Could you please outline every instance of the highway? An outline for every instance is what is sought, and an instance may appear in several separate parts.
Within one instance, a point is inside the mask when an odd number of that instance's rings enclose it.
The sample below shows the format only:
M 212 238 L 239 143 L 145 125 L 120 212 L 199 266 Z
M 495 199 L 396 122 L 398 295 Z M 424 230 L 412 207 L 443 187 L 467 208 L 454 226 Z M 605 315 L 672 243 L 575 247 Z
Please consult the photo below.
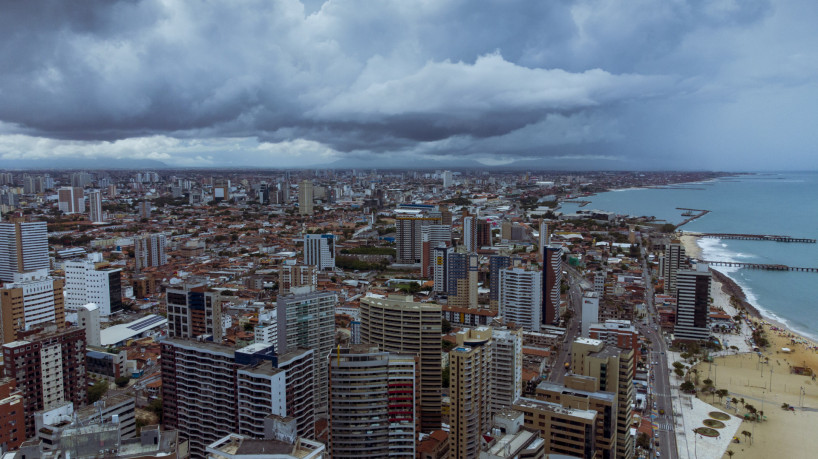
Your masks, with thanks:
M 652 378 L 649 391 L 648 406 L 652 409 L 651 413 L 656 417 L 652 419 L 654 426 L 654 444 L 657 450 L 661 452 L 661 457 L 678 459 L 675 431 L 675 422 L 672 406 L 669 377 L 670 372 L 667 360 L 667 347 L 664 337 L 659 329 L 658 316 L 654 303 L 654 295 L 650 272 L 647 265 L 647 258 L 643 247 L 642 252 L 642 264 L 645 287 L 645 298 L 648 315 L 647 326 L 640 322 L 637 327 L 650 343 L 648 361 Z

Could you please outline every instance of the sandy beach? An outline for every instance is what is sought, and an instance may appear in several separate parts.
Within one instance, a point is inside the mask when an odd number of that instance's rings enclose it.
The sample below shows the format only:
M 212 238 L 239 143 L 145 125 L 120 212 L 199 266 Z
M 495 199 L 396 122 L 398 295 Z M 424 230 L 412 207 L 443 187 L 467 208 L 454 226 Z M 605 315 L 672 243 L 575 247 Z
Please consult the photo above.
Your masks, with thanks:
M 727 448 L 735 453 L 735 457 L 758 458 L 778 457 L 795 458 L 815 457 L 814 451 L 818 448 L 818 435 L 805 435 L 804 426 L 818 424 L 818 383 L 811 375 L 798 374 L 803 367 L 818 372 L 818 344 L 789 330 L 781 324 L 760 315 L 755 307 L 745 307 L 747 312 L 739 333 L 717 334 L 728 350 L 714 354 L 713 362 L 700 362 L 695 367 L 699 373 L 699 380 L 712 379 L 715 389 L 727 389 L 731 395 L 721 400 L 711 395 L 699 395 L 700 399 L 734 416 L 742 417 L 747 414 L 746 403 L 763 412 L 765 419 L 762 423 L 745 420 L 737 430 L 738 444 L 730 443 Z M 744 301 L 743 291 L 725 275 L 714 276 L 712 288 L 713 305 L 734 317 L 738 312 L 730 303 L 731 294 Z M 762 328 L 770 346 L 759 353 L 750 348 L 749 339 L 755 326 Z M 682 241 L 689 256 L 698 258 L 700 250 L 693 235 L 682 236 Z M 747 437 L 740 435 L 742 431 L 751 432 L 752 445 Z M 794 407 L 793 411 L 781 409 L 784 403 Z M 737 405 L 727 402 L 733 398 L 740 400 Z M 685 404 L 680 404 L 683 411 L 687 410 Z

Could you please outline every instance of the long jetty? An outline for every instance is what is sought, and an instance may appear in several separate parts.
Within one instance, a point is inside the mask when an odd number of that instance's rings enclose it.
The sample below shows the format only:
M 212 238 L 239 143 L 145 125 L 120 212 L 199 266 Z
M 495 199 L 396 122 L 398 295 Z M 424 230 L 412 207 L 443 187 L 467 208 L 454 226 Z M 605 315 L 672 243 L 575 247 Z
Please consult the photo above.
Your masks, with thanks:
M 700 209 L 684 208 L 678 207 L 675 209 L 686 211 L 681 216 L 689 217 L 676 226 L 680 227 L 709 213 L 711 211 L 704 209 Z
M 698 236 L 703 237 L 726 239 L 745 240 L 774 241 L 774 242 L 797 243 L 816 243 L 816 239 L 806 238 L 799 238 L 787 236 L 775 235 L 761 235 L 747 234 L 725 233 L 703 233 Z
M 753 269 L 779 271 L 813 272 L 818 272 L 818 268 L 812 267 L 795 267 L 779 264 L 770 264 L 750 263 L 736 262 L 716 261 L 698 260 L 698 262 L 713 266 L 735 267 Z

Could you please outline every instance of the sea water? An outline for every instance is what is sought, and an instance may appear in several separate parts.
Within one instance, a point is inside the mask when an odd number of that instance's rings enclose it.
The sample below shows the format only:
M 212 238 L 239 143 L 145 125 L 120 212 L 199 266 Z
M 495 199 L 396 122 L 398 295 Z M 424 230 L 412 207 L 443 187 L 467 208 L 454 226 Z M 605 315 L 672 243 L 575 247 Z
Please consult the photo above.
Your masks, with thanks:
M 687 218 L 676 208 L 708 209 L 710 213 L 681 227 L 685 231 L 704 232 L 781 235 L 818 239 L 818 173 L 799 172 L 795 173 L 771 173 L 726 177 L 711 181 L 656 188 L 630 189 L 602 193 L 585 199 L 592 202 L 583 207 L 570 203 L 563 205 L 560 210 L 566 213 L 595 209 L 636 216 L 654 216 L 658 219 L 678 224 Z M 768 271 L 740 268 L 713 267 L 730 277 L 743 288 L 748 300 L 764 314 L 814 338 L 818 338 L 818 273 L 782 271 Z M 803 267 L 818 267 L 818 244 L 790 243 L 702 238 L 699 242 L 704 260 L 775 264 Z

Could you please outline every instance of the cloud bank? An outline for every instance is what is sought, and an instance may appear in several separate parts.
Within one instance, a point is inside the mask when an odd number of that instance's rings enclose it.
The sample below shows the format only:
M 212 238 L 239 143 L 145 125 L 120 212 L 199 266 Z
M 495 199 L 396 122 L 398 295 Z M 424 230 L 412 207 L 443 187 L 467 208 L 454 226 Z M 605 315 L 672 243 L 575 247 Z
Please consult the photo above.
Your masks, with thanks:
M 774 148 L 818 166 L 810 147 L 817 140 L 809 121 L 818 91 L 814 21 L 818 14 L 815 2 L 592 0 L 542 2 L 481 0 L 326 1 L 268 0 L 186 2 L 171 0 L 65 2 L 53 0 L 9 3 L 0 17 L 0 76 L 0 158 L 77 157 L 157 159 L 176 166 L 313 166 L 353 158 L 380 161 L 392 157 L 467 158 L 493 163 L 536 158 L 546 167 L 553 158 L 612 158 L 626 168 L 724 168 L 742 158 L 748 167 L 765 167 Z

